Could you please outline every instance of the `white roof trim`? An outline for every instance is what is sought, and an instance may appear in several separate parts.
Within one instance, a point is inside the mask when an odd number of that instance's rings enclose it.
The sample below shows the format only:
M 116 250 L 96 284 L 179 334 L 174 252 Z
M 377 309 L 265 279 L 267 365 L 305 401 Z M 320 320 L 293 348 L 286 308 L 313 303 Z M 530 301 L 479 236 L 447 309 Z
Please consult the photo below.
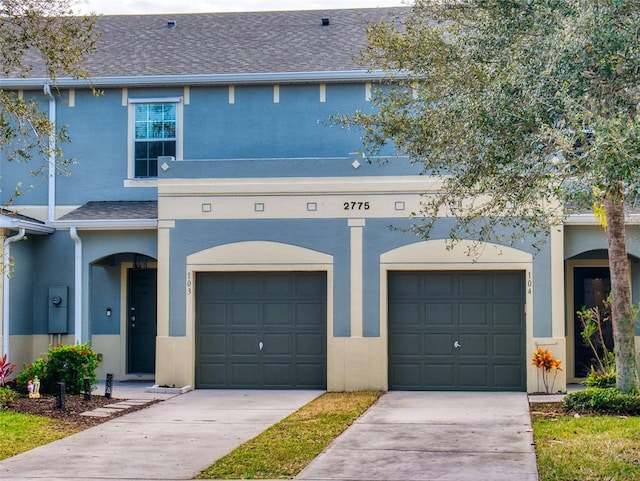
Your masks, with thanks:
M 98 87 L 121 87 L 147 85 L 215 85 L 273 83 L 320 82 L 369 81 L 391 78 L 389 74 L 380 70 L 371 71 L 365 70 L 358 70 L 354 71 L 287 72 L 271 73 L 223 74 L 147 76 L 97 77 L 87 79 L 58 78 L 54 84 L 58 87 L 86 87 L 91 85 Z M 51 83 L 51 79 L 43 78 L 2 78 L 0 82 L 0 88 L 18 88 L 41 87 L 45 83 Z M 392 78 L 402 78 L 403 74 L 395 74 Z
M 64 229 L 74 227 L 80 230 L 129 230 L 152 229 L 157 229 L 158 223 L 157 219 L 110 219 L 108 220 L 76 220 L 54 221 L 49 224 L 55 227 Z
M 20 228 L 24 228 L 28 234 L 50 234 L 54 232 L 54 228 L 40 223 L 27 221 L 23 219 L 16 218 L 5 215 L 0 215 L 0 228 L 6 229 L 19 230 Z
M 572 214 L 565 218 L 564 223 L 566 225 L 600 225 L 600 221 L 596 220 L 595 216 L 592 212 L 588 214 Z M 631 214 L 626 214 L 625 219 L 625 224 L 630 225 L 636 225 L 640 224 L 640 214 L 635 213 Z

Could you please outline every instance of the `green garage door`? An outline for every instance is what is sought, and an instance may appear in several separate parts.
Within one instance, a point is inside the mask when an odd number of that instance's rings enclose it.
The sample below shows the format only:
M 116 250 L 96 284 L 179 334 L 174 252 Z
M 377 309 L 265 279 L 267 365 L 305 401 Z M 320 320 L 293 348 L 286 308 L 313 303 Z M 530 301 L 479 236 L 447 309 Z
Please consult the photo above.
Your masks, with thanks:
M 389 272 L 388 280 L 389 290 L 389 388 L 399 390 L 525 391 L 526 387 L 525 374 L 525 284 L 523 271 L 459 271 L 403 272 Z
M 326 273 L 311 272 L 263 273 L 197 273 L 196 281 L 196 388 L 295 389 L 326 389 Z

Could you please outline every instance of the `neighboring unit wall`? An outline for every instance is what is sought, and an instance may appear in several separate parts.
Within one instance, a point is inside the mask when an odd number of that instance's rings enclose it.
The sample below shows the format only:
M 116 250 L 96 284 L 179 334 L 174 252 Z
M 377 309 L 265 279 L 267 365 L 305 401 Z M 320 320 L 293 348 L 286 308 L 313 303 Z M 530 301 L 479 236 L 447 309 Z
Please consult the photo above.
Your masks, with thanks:
M 574 268 L 587 268 L 608 267 L 607 241 L 606 234 L 599 225 L 583 223 L 565 226 L 565 260 L 567 276 L 566 291 L 567 347 L 567 375 L 569 382 L 582 382 L 584 378 L 574 376 L 575 345 L 577 336 L 575 332 L 574 319 L 575 311 L 579 310 L 581 306 L 574 306 L 574 292 L 576 288 L 574 280 Z M 632 302 L 637 304 L 640 299 L 640 225 L 628 224 L 626 228 L 627 250 L 629 254 L 631 274 Z M 636 321 L 635 336 L 635 343 L 638 354 L 638 361 L 640 361 L 640 321 Z

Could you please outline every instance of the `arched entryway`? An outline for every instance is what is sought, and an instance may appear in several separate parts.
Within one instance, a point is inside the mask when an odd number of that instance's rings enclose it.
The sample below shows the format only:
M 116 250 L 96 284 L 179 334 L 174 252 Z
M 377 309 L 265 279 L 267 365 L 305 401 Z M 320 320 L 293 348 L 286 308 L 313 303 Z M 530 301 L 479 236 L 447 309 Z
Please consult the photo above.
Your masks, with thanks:
M 157 261 L 151 257 L 137 252 L 124 252 L 103 257 L 91 264 L 90 272 L 91 294 L 90 293 L 91 333 L 92 343 L 103 359 L 100 371 L 114 373 L 118 379 L 135 378 L 154 378 L 155 368 L 157 324 Z

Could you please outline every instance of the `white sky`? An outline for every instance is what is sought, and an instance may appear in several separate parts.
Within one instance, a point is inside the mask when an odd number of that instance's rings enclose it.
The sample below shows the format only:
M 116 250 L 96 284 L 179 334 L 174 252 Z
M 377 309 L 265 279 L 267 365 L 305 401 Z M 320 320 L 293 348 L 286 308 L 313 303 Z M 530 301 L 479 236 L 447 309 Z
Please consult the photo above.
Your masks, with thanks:
M 76 0 L 73 11 L 77 13 L 120 14 L 144 14 L 167 13 L 251 11 L 280 10 L 294 10 L 383 7 L 407 5 L 406 0 Z

